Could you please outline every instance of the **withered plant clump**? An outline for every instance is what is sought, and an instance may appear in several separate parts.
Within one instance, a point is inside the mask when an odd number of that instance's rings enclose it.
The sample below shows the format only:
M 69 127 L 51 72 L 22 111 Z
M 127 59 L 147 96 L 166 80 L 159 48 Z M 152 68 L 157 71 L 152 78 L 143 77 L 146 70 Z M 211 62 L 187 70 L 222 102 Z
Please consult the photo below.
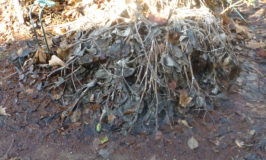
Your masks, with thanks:
M 54 97 L 67 107 L 61 116 L 63 122 L 74 121 L 72 116 L 83 111 L 91 119 L 95 119 L 104 127 L 114 130 L 120 130 L 125 133 L 133 129 L 158 129 L 160 122 L 167 122 L 171 125 L 176 117 L 181 117 L 191 110 L 200 110 L 205 111 L 212 108 L 213 100 L 217 94 L 223 92 L 223 82 L 228 79 L 238 66 L 238 62 L 226 33 L 217 19 L 202 2 L 200 8 L 187 7 L 175 1 L 164 2 L 147 0 L 136 2 L 126 1 L 122 4 L 115 1 L 105 2 L 110 6 L 99 13 L 109 13 L 107 17 L 99 16 L 102 20 L 84 21 L 81 26 L 84 28 L 80 31 L 70 32 L 63 36 L 57 36 L 52 38 L 54 50 L 65 63 L 62 67 L 54 69 L 47 74 L 46 81 L 42 87 L 56 93 Z M 91 107 L 89 110 L 85 109 L 88 104 L 99 107 Z M 90 15 L 97 19 L 96 13 Z M 86 17 L 87 20 L 93 17 Z

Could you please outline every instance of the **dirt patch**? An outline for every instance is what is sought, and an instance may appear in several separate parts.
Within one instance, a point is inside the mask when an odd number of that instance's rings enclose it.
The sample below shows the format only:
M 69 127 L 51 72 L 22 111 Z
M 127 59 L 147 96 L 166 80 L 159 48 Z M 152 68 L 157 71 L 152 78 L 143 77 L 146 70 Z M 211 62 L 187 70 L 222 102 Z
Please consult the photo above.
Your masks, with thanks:
M 228 92 L 220 95 L 214 102 L 214 108 L 205 113 L 198 110 L 194 110 L 183 117 L 175 120 L 170 126 L 167 120 L 161 122 L 158 131 L 150 134 L 141 130 L 137 132 L 133 132 L 126 136 L 105 130 L 100 133 L 96 132 L 97 121 L 91 121 L 89 117 L 83 117 L 88 123 L 80 123 L 79 121 L 65 125 L 60 118 L 61 113 L 67 108 L 57 101 L 52 93 L 38 90 L 38 85 L 43 79 L 42 74 L 37 74 L 33 77 L 26 80 L 18 74 L 13 62 L 12 55 L 20 48 L 30 43 L 30 41 L 11 45 L 8 47 L 0 50 L 4 55 L 0 62 L 0 106 L 4 107 L 10 116 L 0 116 L 0 126 L 1 130 L 0 137 L 0 158 L 6 159 L 51 159 L 150 159 L 222 159 L 262 160 L 266 155 L 266 145 L 265 135 L 266 131 L 265 122 L 265 76 L 266 71 L 265 67 L 264 58 L 261 53 L 261 48 L 255 49 L 246 48 L 241 42 L 236 45 L 240 47 L 239 55 L 242 63 L 242 70 L 235 83 Z M 188 141 L 192 136 L 198 142 L 198 146 L 193 151 L 189 148 Z M 264 25 L 261 21 L 256 21 L 255 32 L 257 27 L 262 30 Z M 96 109 L 100 106 L 94 105 L 89 105 L 84 108 Z M 101 143 L 105 136 L 108 136 L 108 142 L 101 144 Z M 261 8 L 265 8 L 265 3 L 262 3 L 257 9 Z M 11 54 L 7 58 L 5 53 Z

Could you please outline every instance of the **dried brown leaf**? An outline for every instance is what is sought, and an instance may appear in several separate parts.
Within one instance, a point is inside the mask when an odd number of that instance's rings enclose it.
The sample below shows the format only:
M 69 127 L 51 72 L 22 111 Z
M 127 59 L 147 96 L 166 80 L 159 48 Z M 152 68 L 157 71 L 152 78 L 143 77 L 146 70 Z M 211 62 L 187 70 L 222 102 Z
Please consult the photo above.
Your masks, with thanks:
M 236 31 L 236 33 L 245 33 L 249 31 L 250 29 L 248 27 L 240 25 L 235 23 Z
M 244 146 L 244 142 L 237 139 L 236 138 L 235 142 L 238 147 L 241 148 Z
M 65 61 L 64 63 L 60 58 L 55 55 L 53 55 L 51 59 L 50 61 L 49 59 L 49 65 L 53 67 L 58 66 L 66 67 Z
M 53 46 L 53 42 L 52 38 L 47 38 L 48 47 L 49 45 L 50 47 Z
M 187 90 L 183 90 L 180 92 L 179 103 L 182 107 L 186 107 L 191 101 L 192 99 L 193 98 L 188 96 Z
M 51 56 L 47 53 L 45 53 L 45 50 L 40 47 L 36 52 L 35 55 L 35 63 L 46 64 L 47 64 L 48 61 L 50 57 Z
M 108 117 L 108 123 L 112 123 L 113 121 L 116 117 L 115 115 L 111 114 L 109 114 Z
M 23 50 L 23 48 L 21 48 L 17 51 L 17 55 L 20 56 L 22 54 Z
M 192 128 L 188 123 L 186 120 L 178 120 L 178 123 L 182 124 L 187 127 L 190 128 Z
M 60 59 L 64 61 L 66 60 L 69 54 L 69 49 L 65 49 L 65 50 L 59 47 L 57 50 L 57 54 Z
M 248 36 L 248 38 L 251 38 L 255 36 L 255 35 L 251 30 L 251 29 L 245 26 L 240 25 L 235 23 L 236 31 L 236 33 L 240 34 L 240 33 Z

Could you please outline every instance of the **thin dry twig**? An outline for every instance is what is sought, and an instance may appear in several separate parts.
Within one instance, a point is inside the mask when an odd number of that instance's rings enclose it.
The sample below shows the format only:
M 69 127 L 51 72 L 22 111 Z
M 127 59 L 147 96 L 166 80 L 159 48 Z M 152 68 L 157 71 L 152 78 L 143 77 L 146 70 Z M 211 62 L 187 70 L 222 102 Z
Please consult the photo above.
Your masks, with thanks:
M 82 91 L 79 97 L 76 98 L 72 104 L 67 110 L 63 111 L 61 116 L 62 122 L 63 122 L 66 117 L 69 116 L 70 113 L 75 107 L 81 99 L 82 98 L 85 96 L 88 90 L 95 86 L 97 81 L 95 80 L 89 83 L 85 86 L 85 90 Z

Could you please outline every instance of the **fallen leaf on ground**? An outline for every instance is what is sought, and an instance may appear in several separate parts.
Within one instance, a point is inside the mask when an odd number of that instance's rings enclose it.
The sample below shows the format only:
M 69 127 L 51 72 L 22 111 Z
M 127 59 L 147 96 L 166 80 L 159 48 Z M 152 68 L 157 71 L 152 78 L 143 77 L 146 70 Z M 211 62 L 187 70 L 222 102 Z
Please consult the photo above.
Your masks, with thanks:
M 240 25 L 236 23 L 235 22 L 236 32 L 237 33 L 242 33 L 240 32 L 244 33 L 249 31 L 250 29 L 248 27 Z
M 0 107 L 0 115 L 5 116 L 12 116 L 10 114 L 6 113 L 6 108 L 5 108 L 1 106 Z
M 240 34 L 241 33 L 248 36 L 248 38 L 251 38 L 255 36 L 253 32 L 252 34 L 252 32 L 248 27 L 240 25 L 235 23 L 236 31 L 236 33 Z
M 232 23 L 233 19 L 232 21 L 232 18 L 230 18 L 226 15 L 228 14 L 222 14 L 221 16 L 223 24 L 225 25 L 229 25 L 227 24 Z
M 60 58 L 55 55 L 53 55 L 51 59 L 50 61 L 49 59 L 49 65 L 53 67 L 58 66 L 66 67 L 65 61 L 64 63 Z
M 65 60 L 66 60 L 69 54 L 69 49 L 64 49 L 58 48 L 57 50 L 57 54 L 60 59 Z
M 187 90 L 183 90 L 180 92 L 179 103 L 182 107 L 185 107 L 191 102 L 192 98 L 188 96 Z
M 17 55 L 20 56 L 22 54 L 23 50 L 23 48 L 21 48 L 17 51 Z
M 185 126 L 189 128 L 192 128 L 188 123 L 186 120 L 178 120 L 179 123 L 184 125 Z
M 35 56 L 35 63 L 37 63 L 46 64 L 50 56 L 48 53 L 45 53 L 45 50 L 41 48 L 40 48 L 36 51 Z
M 109 114 L 108 117 L 108 123 L 112 123 L 113 121 L 116 117 L 114 114 Z
M 109 140 L 107 136 L 106 136 L 102 139 L 101 140 L 101 144 L 103 144 L 107 142 L 109 141 L 107 140 Z
M 235 142 L 238 147 L 241 148 L 244 146 L 244 142 L 237 139 L 236 138 Z
M 187 143 L 190 149 L 192 150 L 198 147 L 199 145 L 197 140 L 192 136 L 188 141 Z
M 47 38 L 48 47 L 49 45 L 50 47 L 53 46 L 53 42 L 52 38 Z

